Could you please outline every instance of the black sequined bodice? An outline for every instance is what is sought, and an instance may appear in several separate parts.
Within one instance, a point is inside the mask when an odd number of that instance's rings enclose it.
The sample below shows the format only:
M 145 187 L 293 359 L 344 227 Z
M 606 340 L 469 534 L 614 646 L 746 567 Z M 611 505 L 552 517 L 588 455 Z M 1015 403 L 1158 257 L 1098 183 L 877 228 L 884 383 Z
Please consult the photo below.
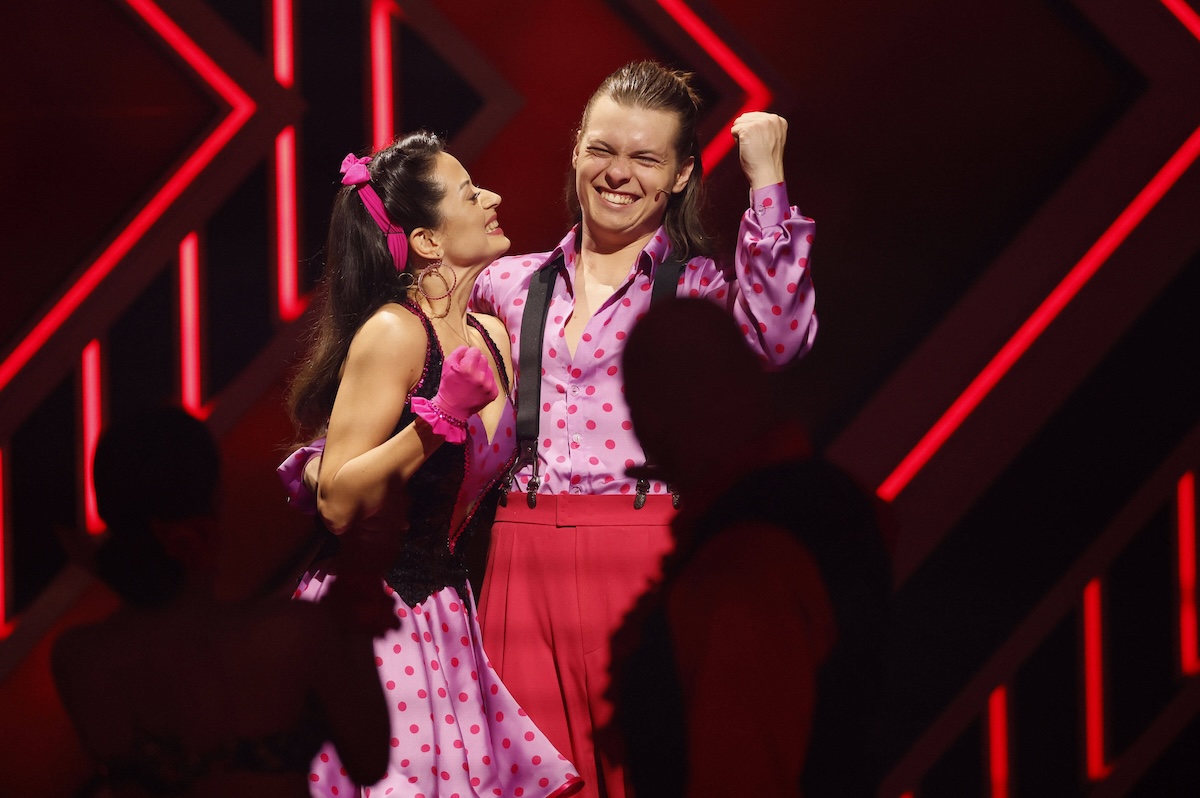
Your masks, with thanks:
M 442 443 L 408 481 L 410 499 L 409 528 L 404 535 L 403 548 L 385 576 L 387 582 L 409 606 L 415 606 L 443 587 L 452 586 L 465 595 L 468 571 L 466 563 L 467 544 L 480 528 L 490 526 L 500 493 L 500 478 L 506 468 L 496 474 L 487 484 L 483 495 L 455 530 L 451 528 L 456 507 L 461 502 L 472 502 L 475 496 L 461 496 L 470 462 L 470 438 L 463 444 Z M 433 397 L 438 391 L 444 359 L 430 320 L 416 306 L 404 305 L 423 321 L 428 339 L 423 375 L 410 396 Z M 502 391 L 509 394 L 509 378 L 496 345 L 484 328 L 474 317 L 468 316 L 468 321 L 483 337 L 499 368 Z M 396 429 L 403 429 L 416 418 L 407 404 Z

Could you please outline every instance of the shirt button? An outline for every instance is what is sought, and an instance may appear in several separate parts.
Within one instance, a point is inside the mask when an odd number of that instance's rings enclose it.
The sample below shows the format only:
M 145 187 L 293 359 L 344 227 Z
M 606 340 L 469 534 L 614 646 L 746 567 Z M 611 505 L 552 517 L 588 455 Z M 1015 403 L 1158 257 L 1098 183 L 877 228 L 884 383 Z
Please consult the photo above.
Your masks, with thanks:
M 579 391 L 579 387 L 577 385 L 573 385 L 570 387 L 570 391 L 572 395 L 578 395 Z
M 581 487 L 577 486 L 573 486 L 571 489 L 571 493 L 577 495 L 583 492 Z
M 576 433 L 571 436 L 571 441 L 577 444 L 581 442 L 581 435 L 578 433 Z

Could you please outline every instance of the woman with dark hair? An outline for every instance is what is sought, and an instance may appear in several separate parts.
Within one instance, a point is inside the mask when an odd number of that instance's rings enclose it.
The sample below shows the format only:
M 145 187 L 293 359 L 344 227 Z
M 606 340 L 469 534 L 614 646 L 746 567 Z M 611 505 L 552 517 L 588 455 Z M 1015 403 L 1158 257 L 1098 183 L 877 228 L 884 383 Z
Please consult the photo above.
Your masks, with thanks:
M 320 468 L 315 510 L 336 538 L 374 541 L 388 550 L 385 580 L 402 627 L 377 641 L 376 656 L 392 716 L 392 752 L 386 776 L 369 790 L 374 796 L 520 795 L 538 798 L 571 794 L 580 788 L 580 778 L 513 699 L 483 654 L 464 552 L 477 527 L 490 523 L 502 476 L 514 454 L 508 332 L 496 318 L 467 313 L 467 300 L 478 274 L 510 246 L 498 222 L 499 194 L 475 186 L 463 166 L 429 133 L 415 133 L 369 157 L 347 156 L 342 165 L 343 185 L 333 205 L 319 313 L 310 355 L 289 392 L 290 410 L 304 433 L 325 434 L 323 459 L 301 450 L 283 465 L 284 477 L 298 487 L 305 464 Z M 314 759 L 310 786 L 313 795 L 346 797 L 355 789 L 331 750 Z M 318 600 L 337 580 L 338 558 L 319 559 L 301 581 L 298 597 Z
M 394 621 L 379 610 L 390 606 L 375 580 L 372 592 L 356 579 L 347 581 L 328 603 L 306 604 L 279 599 L 235 603 L 218 597 L 216 589 L 218 450 L 206 426 L 180 408 L 156 408 L 111 424 L 101 438 L 95 456 L 94 478 L 99 510 L 109 529 L 94 558 L 95 573 L 118 594 L 125 605 L 103 621 L 65 631 L 53 645 L 53 671 L 59 694 L 84 746 L 98 762 L 106 796 L 243 796 L 297 798 L 308 794 L 309 763 L 323 743 L 332 740 L 351 780 L 371 784 L 387 765 L 388 715 L 383 693 L 373 668 L 372 630 L 344 613 L 346 586 L 354 588 L 355 618 L 374 607 L 377 620 Z M 324 653 L 319 659 L 305 656 L 316 646 Z

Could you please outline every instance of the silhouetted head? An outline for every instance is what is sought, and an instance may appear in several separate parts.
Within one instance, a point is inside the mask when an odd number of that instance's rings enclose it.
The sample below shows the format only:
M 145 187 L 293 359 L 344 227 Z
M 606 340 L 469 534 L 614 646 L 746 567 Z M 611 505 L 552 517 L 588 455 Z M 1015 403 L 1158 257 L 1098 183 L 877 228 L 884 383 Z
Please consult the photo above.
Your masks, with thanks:
M 707 299 L 678 298 L 654 306 L 631 331 L 623 353 L 623 377 L 634 430 L 649 457 L 661 469 L 667 479 L 681 484 L 699 477 L 731 447 L 754 436 L 775 420 L 769 379 L 758 355 L 750 349 L 730 314 Z
M 97 445 L 94 462 L 94 482 L 99 513 L 108 527 L 107 537 L 96 554 L 97 574 L 128 602 L 143 606 L 155 606 L 172 599 L 182 587 L 188 564 L 181 559 L 178 547 L 169 539 L 164 539 L 163 529 L 177 522 L 214 518 L 219 471 L 219 451 L 206 425 L 178 407 L 154 407 L 115 421 L 103 433 Z

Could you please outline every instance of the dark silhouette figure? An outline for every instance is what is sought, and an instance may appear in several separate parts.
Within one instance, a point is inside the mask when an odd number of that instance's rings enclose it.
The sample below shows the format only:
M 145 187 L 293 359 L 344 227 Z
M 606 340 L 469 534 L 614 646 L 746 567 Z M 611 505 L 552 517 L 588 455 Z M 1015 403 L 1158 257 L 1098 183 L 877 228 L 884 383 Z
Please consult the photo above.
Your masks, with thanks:
M 626 762 L 638 795 L 874 796 L 881 776 L 877 735 L 883 708 L 882 656 L 891 576 L 873 502 L 845 473 L 811 453 L 804 430 L 772 410 L 769 378 L 724 311 L 703 300 L 680 299 L 652 309 L 631 334 L 624 355 L 626 394 L 635 428 L 656 473 L 681 494 L 681 509 L 672 526 L 678 549 L 663 562 L 664 580 L 644 595 L 613 640 L 615 720 L 604 736 Z
M 95 457 L 95 484 L 99 510 L 109 529 L 94 557 L 95 573 L 124 600 L 124 606 L 101 622 L 66 630 L 54 644 L 52 669 L 62 700 L 84 746 L 98 762 L 98 783 L 114 796 L 307 796 L 309 760 L 325 741 L 333 740 L 351 777 L 366 784 L 377 780 L 386 766 L 389 740 L 387 707 L 375 668 L 371 639 L 394 619 L 387 617 L 390 605 L 376 580 L 348 579 L 340 595 L 321 605 L 278 599 L 228 603 L 215 594 L 219 452 L 206 426 L 179 408 L 154 408 L 110 425 L 100 440 Z

